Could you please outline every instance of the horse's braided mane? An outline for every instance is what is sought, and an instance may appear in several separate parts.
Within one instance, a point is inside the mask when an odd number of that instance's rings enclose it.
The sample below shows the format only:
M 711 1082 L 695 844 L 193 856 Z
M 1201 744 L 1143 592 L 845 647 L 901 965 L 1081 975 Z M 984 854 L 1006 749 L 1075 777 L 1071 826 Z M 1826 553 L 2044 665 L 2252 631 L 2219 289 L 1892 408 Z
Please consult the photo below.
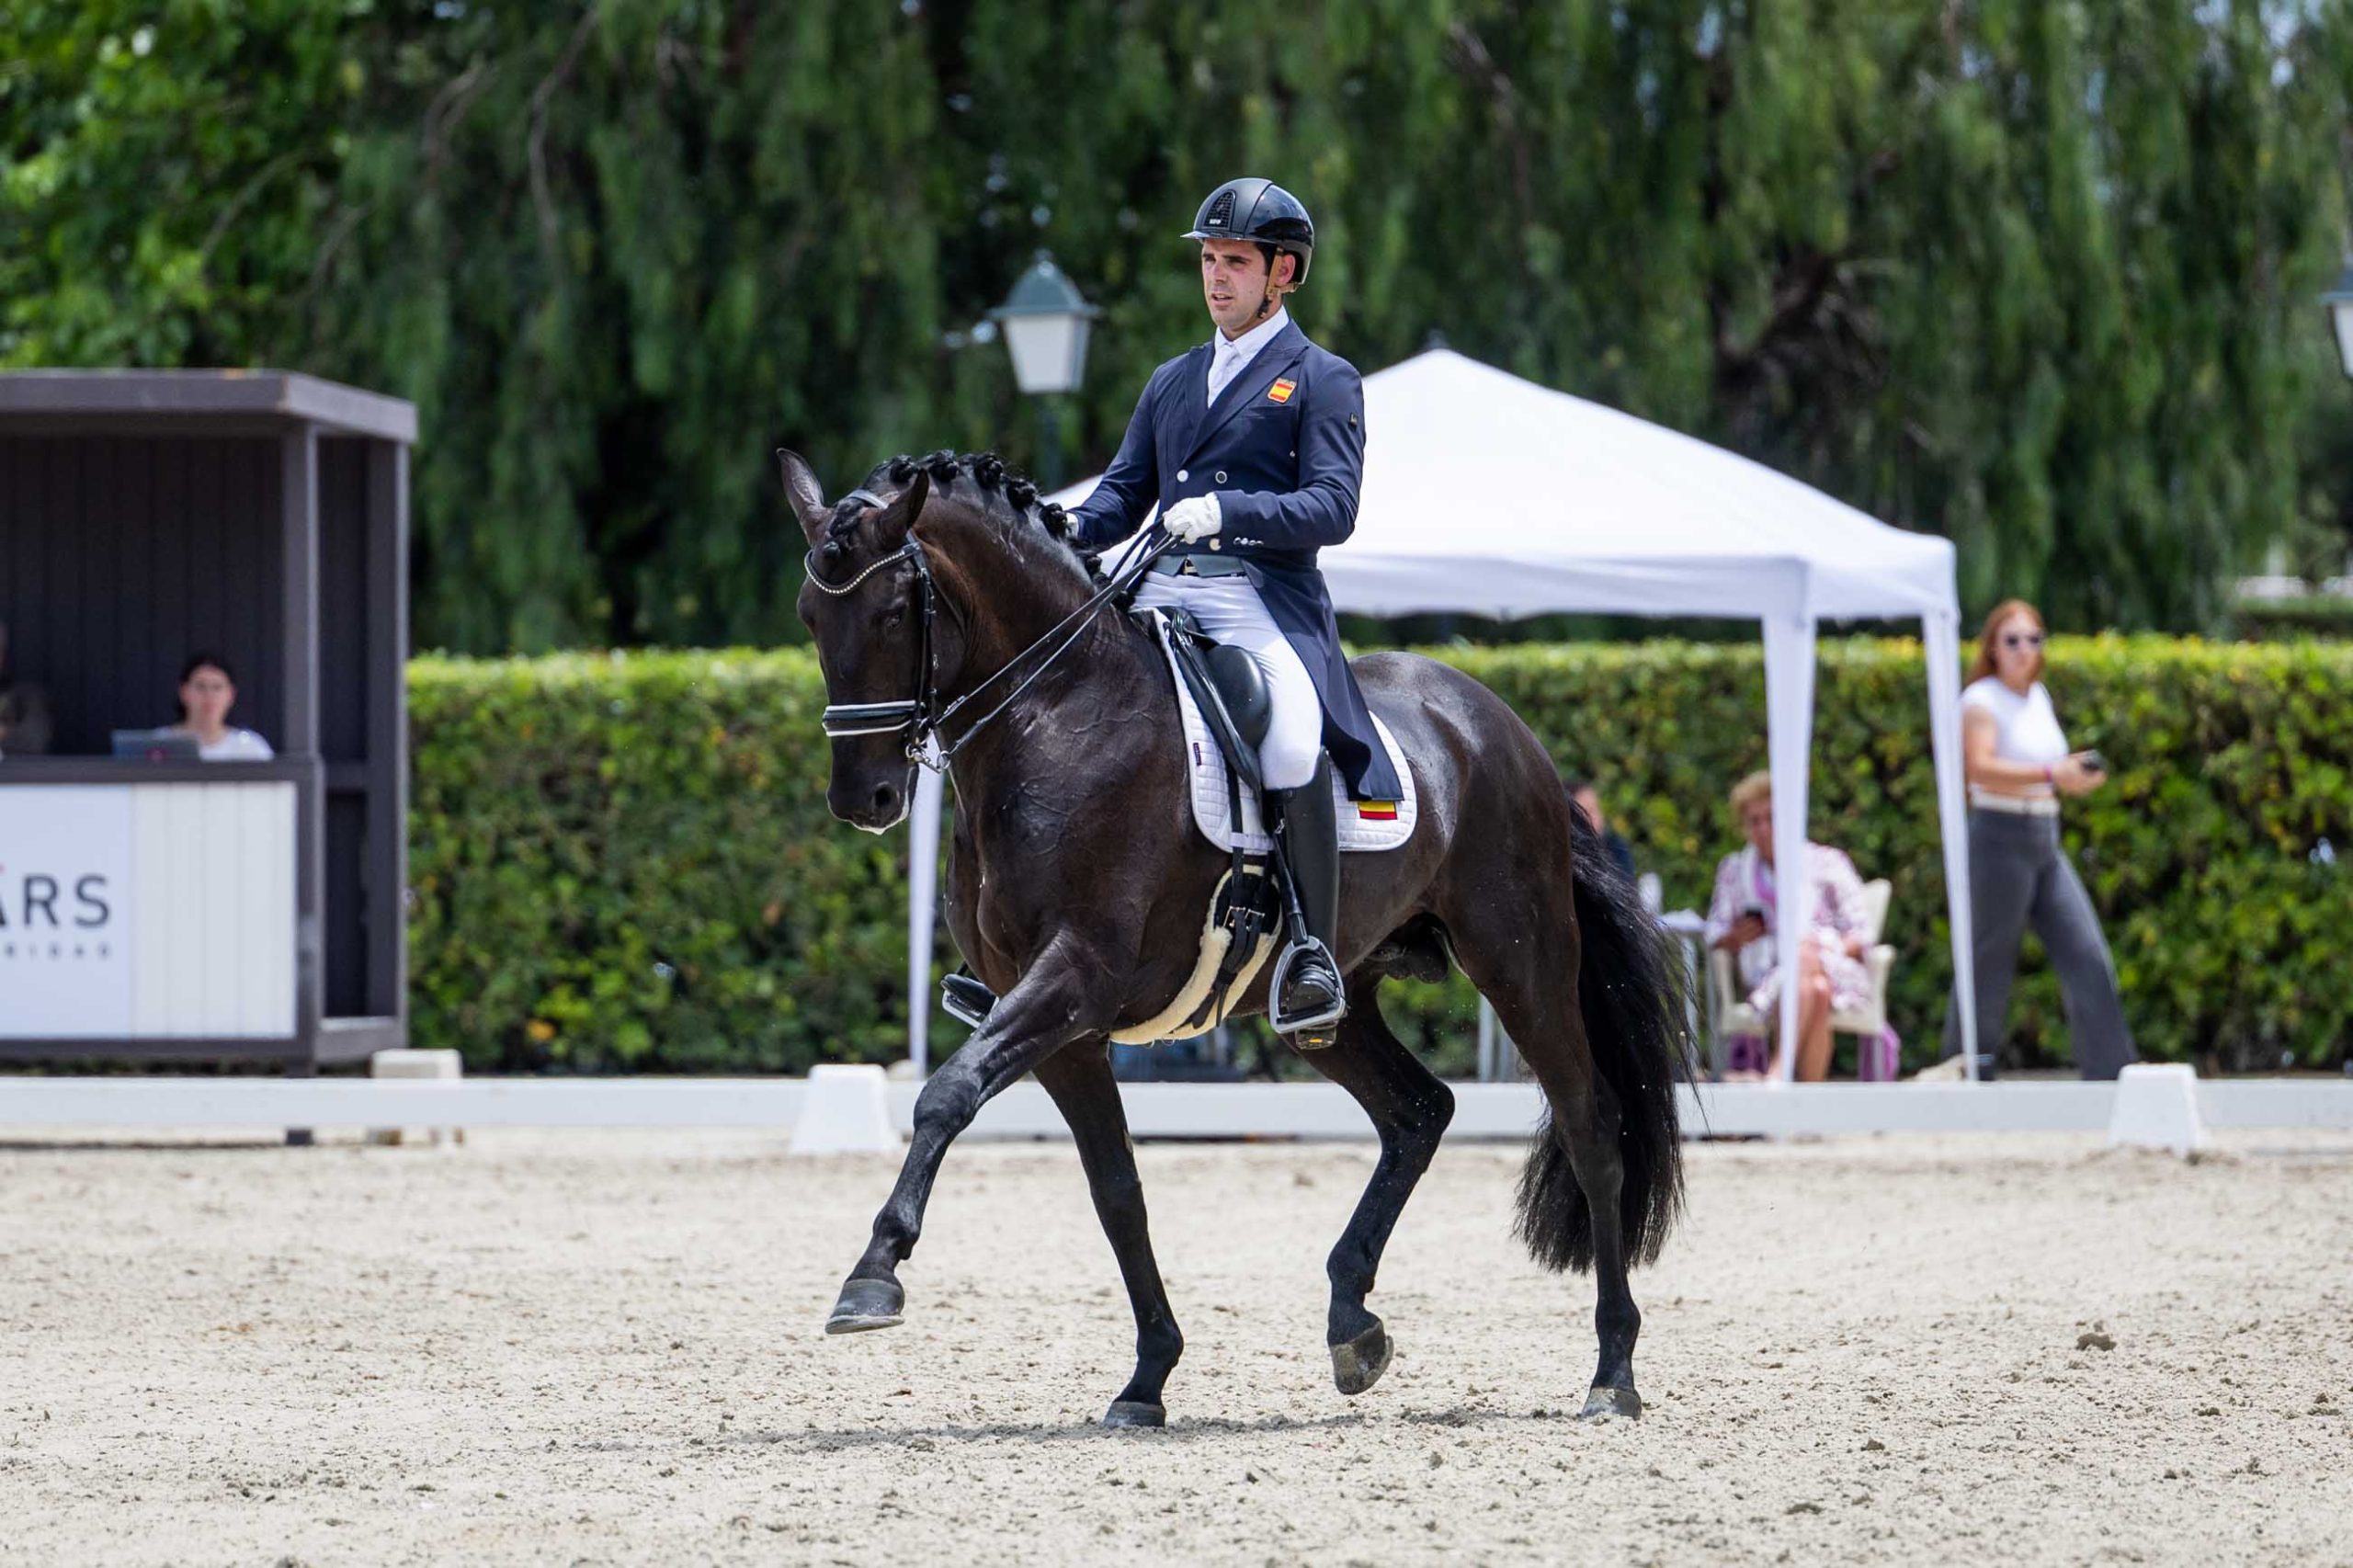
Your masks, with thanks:
M 927 473 L 935 491 L 960 494 L 976 506 L 983 517 L 1000 525 L 1012 539 L 1043 535 L 1084 571 L 1091 564 L 1078 544 L 1065 508 L 1041 497 L 1036 482 L 1012 470 L 998 454 L 991 451 L 961 454 L 943 449 L 917 457 L 901 453 L 870 470 L 861 487 L 870 490 L 883 482 L 901 488 L 913 482 L 918 472 Z M 865 502 L 837 501 L 827 528 L 833 542 L 846 545 L 866 511 Z

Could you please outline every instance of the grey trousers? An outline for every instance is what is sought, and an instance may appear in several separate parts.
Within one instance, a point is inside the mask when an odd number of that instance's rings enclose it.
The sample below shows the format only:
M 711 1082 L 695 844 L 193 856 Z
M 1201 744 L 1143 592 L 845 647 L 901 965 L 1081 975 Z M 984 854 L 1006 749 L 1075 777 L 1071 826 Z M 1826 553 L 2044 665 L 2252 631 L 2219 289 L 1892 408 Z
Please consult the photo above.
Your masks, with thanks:
M 2121 1008 L 2113 964 L 2087 892 L 2062 847 L 2059 819 L 1975 810 L 1969 814 L 1969 851 L 1980 1065 L 1986 1074 L 2006 1030 L 2006 1011 L 2024 931 L 2030 925 L 2045 946 L 2060 982 L 2075 1061 L 2086 1080 L 2112 1079 L 2137 1056 Z M 1960 1055 L 1959 1013 L 1953 1008 L 1946 1019 L 1944 1056 Z

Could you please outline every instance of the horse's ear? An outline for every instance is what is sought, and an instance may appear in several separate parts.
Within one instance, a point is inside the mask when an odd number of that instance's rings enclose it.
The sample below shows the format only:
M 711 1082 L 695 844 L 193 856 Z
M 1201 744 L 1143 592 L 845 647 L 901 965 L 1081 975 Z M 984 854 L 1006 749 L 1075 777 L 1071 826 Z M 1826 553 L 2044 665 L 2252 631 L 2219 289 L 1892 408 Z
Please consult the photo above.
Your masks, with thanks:
M 824 501 L 821 487 L 813 470 L 804 459 L 790 449 L 779 449 L 777 452 L 787 498 L 797 517 L 813 548 L 817 544 L 831 513 Z
M 927 501 L 931 480 L 927 472 L 918 470 L 913 481 L 889 506 L 882 516 L 883 538 L 890 539 L 909 535 Z

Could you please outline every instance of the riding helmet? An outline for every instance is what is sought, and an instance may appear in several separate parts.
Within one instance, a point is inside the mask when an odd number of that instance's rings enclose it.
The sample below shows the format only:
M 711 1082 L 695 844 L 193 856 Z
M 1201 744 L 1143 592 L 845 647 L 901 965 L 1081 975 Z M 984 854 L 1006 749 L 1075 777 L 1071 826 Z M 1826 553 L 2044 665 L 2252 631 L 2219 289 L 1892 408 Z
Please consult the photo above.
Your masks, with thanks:
M 1264 177 L 1249 176 L 1232 180 L 1219 187 L 1200 205 L 1193 228 L 1181 237 L 1190 240 L 1229 239 L 1258 243 L 1296 255 L 1299 263 L 1294 284 L 1303 284 L 1311 266 L 1314 242 L 1313 222 L 1303 204 L 1285 189 Z

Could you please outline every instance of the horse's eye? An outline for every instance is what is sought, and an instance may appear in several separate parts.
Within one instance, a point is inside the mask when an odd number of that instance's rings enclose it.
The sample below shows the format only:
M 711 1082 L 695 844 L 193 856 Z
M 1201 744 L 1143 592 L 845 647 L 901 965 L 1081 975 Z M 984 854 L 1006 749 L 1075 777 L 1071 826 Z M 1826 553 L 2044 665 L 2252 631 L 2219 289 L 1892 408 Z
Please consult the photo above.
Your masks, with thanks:
M 906 619 L 906 610 L 903 606 L 892 609 L 884 616 L 881 624 L 885 630 L 897 629 Z

